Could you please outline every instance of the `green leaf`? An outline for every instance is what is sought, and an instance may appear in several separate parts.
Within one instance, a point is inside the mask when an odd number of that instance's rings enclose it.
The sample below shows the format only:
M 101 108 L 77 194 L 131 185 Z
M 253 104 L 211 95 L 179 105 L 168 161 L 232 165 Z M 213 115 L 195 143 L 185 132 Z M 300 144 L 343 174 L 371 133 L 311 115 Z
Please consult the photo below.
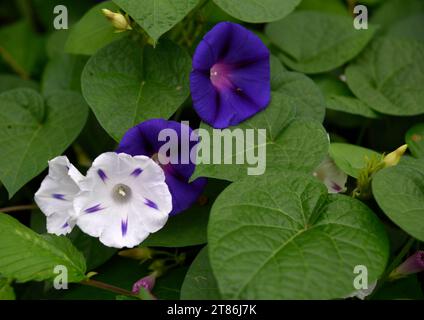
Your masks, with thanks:
M 263 111 L 238 126 L 231 127 L 227 130 L 215 130 L 203 123 L 200 127 L 206 130 L 211 138 L 209 154 L 211 155 L 210 164 L 198 163 L 192 178 L 204 176 L 231 181 L 240 180 L 249 174 L 250 170 L 256 170 L 250 174 L 260 174 L 261 164 L 263 169 L 268 170 L 272 168 L 311 171 L 321 162 L 328 150 L 328 139 L 325 131 L 321 124 L 313 120 L 295 119 L 294 105 L 287 100 L 282 94 L 274 92 L 269 106 Z M 244 134 L 245 141 L 249 135 L 246 129 L 253 129 L 254 140 L 246 146 L 246 142 L 233 143 L 237 134 L 236 129 Z M 221 152 L 221 158 L 216 150 L 223 151 L 216 144 L 214 147 L 214 139 L 220 141 L 224 147 L 227 141 L 233 141 L 226 152 Z M 255 157 L 263 155 L 264 159 L 260 159 L 251 165 L 246 161 L 254 151 Z M 197 151 L 202 154 L 207 150 L 206 143 Z M 243 164 L 237 164 L 237 159 L 240 156 L 244 158 Z M 244 150 L 238 151 L 235 145 L 244 146 Z M 217 164 L 216 160 L 212 161 L 216 156 L 222 164 Z M 261 130 L 266 130 L 265 134 Z M 232 164 L 223 164 L 228 162 Z
M 382 155 L 370 149 L 364 148 L 359 146 L 343 143 L 332 143 L 329 150 L 330 156 L 341 170 L 350 176 L 358 178 L 360 171 L 365 168 L 367 161 L 373 158 L 380 159 Z
M 210 262 L 221 293 L 225 299 L 331 299 L 344 297 L 354 291 L 353 282 L 357 275 L 353 272 L 356 265 L 363 265 L 367 267 L 370 283 L 383 274 L 388 257 L 389 243 L 383 226 L 370 209 L 359 201 L 343 195 L 328 195 L 325 186 L 311 176 L 284 171 L 277 171 L 272 174 L 258 178 L 251 177 L 231 185 L 219 196 L 213 207 L 208 230 L 208 242 Z
M 170 217 L 165 227 L 156 233 L 151 234 L 142 244 L 143 246 L 152 247 L 183 247 L 203 244 L 207 242 L 206 232 L 209 216 L 210 209 L 216 198 L 219 194 L 228 184 L 219 180 L 209 179 L 203 195 L 205 198 L 206 204 L 202 204 L 196 203 L 189 209 L 175 216 Z
M 29 88 L 31 89 L 38 90 L 39 86 L 35 81 L 29 80 L 25 80 L 17 76 L 8 74 L 0 74 L 0 93 L 6 91 L 18 88 Z
M 326 104 L 323 96 L 320 90 L 312 80 L 303 74 L 295 72 L 291 72 L 285 71 L 280 62 L 275 57 L 271 57 L 271 89 L 284 95 L 288 104 L 292 104 L 296 111 L 296 116 L 299 118 L 312 119 L 323 122 L 325 115 Z
M 329 76 L 326 76 L 315 79 L 317 84 L 322 90 L 326 99 L 327 107 L 328 109 L 361 116 L 366 118 L 370 118 L 374 119 L 379 117 L 377 113 L 373 110 L 366 104 L 353 96 L 353 95 L 345 83 L 335 78 Z
M 347 16 L 350 15 L 349 11 L 347 7 L 342 1 L 338 0 L 324 0 L 326 1 L 318 0 L 303 0 L 299 6 L 298 5 L 297 10 L 298 10 L 321 11 L 330 13 L 343 15 Z
M 375 110 L 385 114 L 404 116 L 409 115 L 415 115 L 424 113 L 424 92 L 421 85 L 424 81 L 424 75 L 421 71 L 424 67 L 424 43 L 416 41 L 393 38 L 380 38 L 354 63 L 349 66 L 346 70 L 347 82 L 350 88 L 357 97 Z
M 164 33 L 168 31 L 185 17 L 199 2 L 199 0 L 115 0 L 113 1 L 126 12 L 143 28 L 154 41 L 157 41 Z
M 406 137 L 405 139 L 409 149 L 412 154 L 417 158 L 424 158 L 424 123 L 421 123 L 414 126 L 406 133 Z
M 0 273 L 6 277 L 15 279 L 20 282 L 26 282 L 32 280 L 39 281 L 52 279 L 58 274 L 54 272 L 56 266 L 61 265 L 67 268 L 69 282 L 78 282 L 84 279 L 86 269 L 84 257 L 72 244 L 67 238 L 50 235 L 40 235 L 26 227 L 10 216 L 0 212 Z
M 27 22 L 23 21 L 20 21 L 0 29 L 0 55 L 9 66 L 23 78 L 29 78 L 30 75 L 36 73 L 38 66 L 44 57 L 45 54 L 44 49 L 44 39 L 33 31 Z
M 377 202 L 386 215 L 396 224 L 407 233 L 419 240 L 424 241 L 424 160 L 411 158 L 406 162 L 401 162 L 398 166 L 387 168 L 378 172 L 374 178 L 372 184 L 372 188 L 374 196 Z
M 112 11 L 117 12 L 119 8 L 111 1 L 105 1 L 95 6 L 88 11 L 71 30 L 65 46 L 66 52 L 73 54 L 90 55 L 94 54 L 99 49 L 113 41 L 123 37 L 122 36 L 126 33 L 115 33 L 115 29 L 102 13 L 100 9 L 108 9 Z
M 61 54 L 49 61 L 44 71 L 42 79 L 42 91 L 44 96 L 48 96 L 52 94 L 56 91 L 70 90 L 72 91 L 81 92 L 81 73 L 87 61 L 87 58 L 83 56 L 77 56 L 73 55 Z
M 210 265 L 207 247 L 204 247 L 197 256 L 191 265 L 185 277 L 181 290 L 181 300 L 221 300 L 217 284 Z
M 189 74 L 191 70 L 191 63 L 189 55 L 182 49 L 169 41 L 162 41 L 155 49 L 148 46 L 143 47 L 139 42 L 134 41 L 129 38 L 125 38 L 114 42 L 99 51 L 88 61 L 82 75 L 82 89 L 84 96 L 91 107 L 102 126 L 118 142 L 127 130 L 137 124 L 148 119 L 157 118 L 169 118 L 185 100 L 189 94 Z
M 389 0 L 391 1 L 386 1 L 382 4 L 371 18 L 371 23 L 379 24 L 386 28 L 391 26 L 402 19 L 419 12 L 424 12 L 424 5 L 423 1 L 419 0 Z
M 299 11 L 292 14 L 280 21 L 269 24 L 266 28 L 266 34 L 275 45 L 283 52 L 280 56 L 284 64 L 297 71 L 308 73 L 319 73 L 329 71 L 341 66 L 361 52 L 374 35 L 375 28 L 371 26 L 368 30 L 356 30 L 353 26 L 352 18 L 344 16 L 318 12 Z
M 46 49 L 47 55 L 49 59 L 53 59 L 60 55 L 64 53 L 64 51 L 65 45 L 69 35 L 69 31 L 65 29 L 66 30 L 59 30 L 54 32 L 50 34 L 47 40 L 46 47 Z
M 61 154 L 75 140 L 85 123 L 87 115 L 87 106 L 80 95 L 72 92 L 58 92 L 43 100 L 42 96 L 32 89 L 15 89 L 0 94 L 0 179 L 7 189 L 11 197 L 26 183 L 45 169 L 49 160 Z
M 215 3 L 223 10 L 232 16 L 243 21 L 253 23 L 261 23 L 274 21 L 282 19 L 294 10 L 301 0 L 283 0 L 285 1 L 277 0 L 214 0 Z
M 422 14 L 417 14 L 406 18 L 397 22 L 389 28 L 385 35 L 393 37 L 419 40 L 420 41 L 424 41 L 424 32 L 422 32 L 424 29 L 424 13 L 420 13 Z
M 11 282 L 9 279 L 5 278 L 0 275 L 0 301 L 3 300 L 14 300 L 16 299 L 15 295 L 14 290 L 10 283 Z

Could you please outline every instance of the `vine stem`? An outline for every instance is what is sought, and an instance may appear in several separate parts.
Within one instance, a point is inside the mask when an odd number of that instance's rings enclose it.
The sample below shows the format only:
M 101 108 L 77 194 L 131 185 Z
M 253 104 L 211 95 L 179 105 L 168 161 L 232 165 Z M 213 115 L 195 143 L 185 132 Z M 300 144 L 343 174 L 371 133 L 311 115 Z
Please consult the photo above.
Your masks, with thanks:
M 122 295 L 134 297 L 140 298 L 139 297 L 131 292 L 131 291 L 114 286 L 103 282 L 91 279 L 86 279 L 88 280 L 83 280 L 80 284 L 98 288 L 121 295 Z
M 11 212 L 22 211 L 33 210 L 38 208 L 37 205 L 33 204 L 29 204 L 31 205 L 21 205 L 8 207 L 2 208 L 0 208 L 0 212 L 6 213 Z

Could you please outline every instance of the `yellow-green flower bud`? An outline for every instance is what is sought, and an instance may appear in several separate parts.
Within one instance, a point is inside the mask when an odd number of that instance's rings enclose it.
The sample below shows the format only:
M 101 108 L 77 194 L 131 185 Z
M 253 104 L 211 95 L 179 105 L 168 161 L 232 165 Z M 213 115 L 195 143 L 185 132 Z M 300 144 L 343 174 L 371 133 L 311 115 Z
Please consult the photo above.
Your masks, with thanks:
M 405 144 L 394 151 L 385 156 L 383 161 L 384 161 L 386 167 L 396 166 L 399 162 L 401 158 L 407 150 L 408 146 Z
M 102 12 L 107 19 L 111 22 L 113 26 L 116 30 L 115 33 L 123 32 L 128 30 L 132 30 L 131 26 L 128 20 L 125 16 L 118 12 L 118 13 L 113 12 L 110 10 L 106 9 L 102 9 Z
M 147 247 L 137 247 L 139 248 L 134 248 L 120 251 L 119 254 L 121 256 L 134 259 L 137 260 L 147 260 L 151 259 L 153 254 L 152 250 Z

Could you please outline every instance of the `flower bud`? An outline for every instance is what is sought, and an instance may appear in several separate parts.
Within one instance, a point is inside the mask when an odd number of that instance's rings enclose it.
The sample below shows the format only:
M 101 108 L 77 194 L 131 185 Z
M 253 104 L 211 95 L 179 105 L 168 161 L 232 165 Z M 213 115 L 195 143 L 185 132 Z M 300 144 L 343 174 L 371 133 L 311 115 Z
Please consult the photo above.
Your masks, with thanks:
M 153 273 L 145 277 L 144 277 L 133 284 L 132 291 L 134 294 L 138 294 L 140 293 L 140 289 L 143 288 L 150 292 L 153 290 L 156 280 L 156 274 L 154 271 Z
M 107 19 L 111 22 L 113 26 L 116 30 L 115 33 L 123 32 L 127 30 L 132 30 L 132 29 L 128 20 L 125 16 L 120 13 L 116 13 L 111 11 L 111 10 L 106 9 L 102 9 L 102 12 Z
M 424 251 L 417 251 L 417 252 L 408 258 L 400 265 L 394 270 L 392 272 L 389 277 L 393 280 L 396 279 L 401 278 L 408 275 L 417 273 L 423 271 L 424 271 Z
M 386 167 L 396 166 L 399 162 L 401 158 L 407 150 L 408 146 L 405 144 L 394 151 L 385 156 L 383 161 L 384 161 Z
M 139 248 L 134 248 L 120 251 L 118 254 L 121 256 L 137 260 L 147 260 L 151 259 L 153 255 L 153 251 L 147 247 L 137 247 Z

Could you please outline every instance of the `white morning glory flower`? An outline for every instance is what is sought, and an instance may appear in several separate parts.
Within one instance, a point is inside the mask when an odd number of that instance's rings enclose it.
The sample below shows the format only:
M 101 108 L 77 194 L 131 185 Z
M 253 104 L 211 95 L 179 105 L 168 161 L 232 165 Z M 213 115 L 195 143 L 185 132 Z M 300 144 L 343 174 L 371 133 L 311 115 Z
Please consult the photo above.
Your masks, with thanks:
M 326 155 L 326 157 L 318 167 L 314 171 L 313 175 L 323 182 L 327 187 L 329 193 L 340 193 L 346 191 L 347 175 L 342 171 L 338 167 L 330 157 Z
M 99 237 L 100 241 L 107 246 L 119 248 L 126 247 L 133 247 L 141 243 L 151 233 L 158 231 L 166 224 L 169 214 L 172 209 L 172 197 L 167 186 L 164 173 L 160 166 L 146 156 L 132 156 L 122 153 L 109 152 L 101 155 L 94 161 L 92 167 L 88 170 L 86 178 L 80 183 L 81 193 L 75 198 L 74 207 L 78 216 L 77 225 L 82 231 L 94 237 Z
M 35 201 L 40 209 L 47 217 L 47 232 L 62 235 L 71 232 L 75 224 L 75 213 L 73 205 L 73 200 L 80 190 L 78 183 L 85 177 L 69 162 L 68 158 L 64 156 L 60 156 L 49 161 L 49 172 L 47 176 L 43 181 L 39 189 L 35 195 Z

